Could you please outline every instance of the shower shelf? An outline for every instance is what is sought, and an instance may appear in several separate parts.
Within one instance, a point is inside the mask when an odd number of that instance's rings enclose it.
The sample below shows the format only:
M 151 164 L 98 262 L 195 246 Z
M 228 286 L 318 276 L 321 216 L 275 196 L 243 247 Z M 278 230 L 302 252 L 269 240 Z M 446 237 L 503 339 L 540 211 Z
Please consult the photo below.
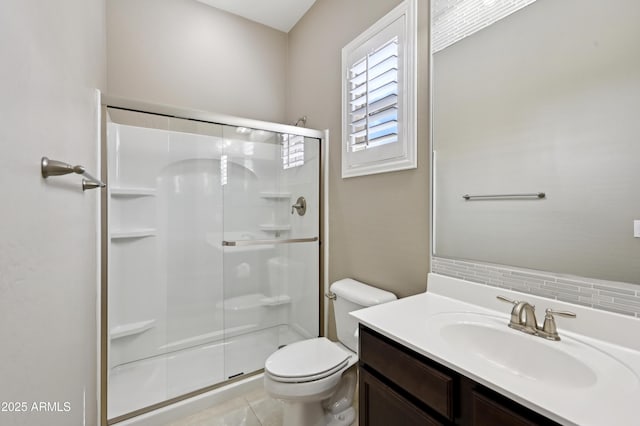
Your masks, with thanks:
M 251 293 L 226 299 L 222 302 L 218 302 L 216 306 L 219 309 L 223 309 L 226 311 L 234 311 L 234 312 L 253 309 L 263 307 L 272 307 L 291 303 L 291 297 L 287 295 L 281 295 L 272 297 L 259 293 Z
M 279 224 L 263 224 L 259 225 L 259 227 L 262 231 L 269 232 L 275 232 L 288 231 L 291 229 L 291 225 Z
M 275 306 L 287 304 L 291 303 L 291 297 L 287 295 L 278 295 L 280 296 L 269 297 L 265 297 L 262 299 L 260 301 L 263 306 Z
M 137 229 L 119 230 L 111 232 L 111 239 L 114 240 L 125 239 L 140 238 L 151 237 L 156 235 L 156 229 L 150 228 L 135 228 Z
M 157 191 L 154 188 L 144 187 L 111 187 L 111 196 L 116 197 L 136 197 L 155 196 Z
M 283 200 L 286 199 L 290 199 L 292 193 L 288 192 L 266 191 L 260 193 L 260 197 L 266 199 L 279 199 Z
M 118 339 L 124 337 L 140 334 L 154 327 L 156 322 L 155 318 L 150 320 L 142 321 L 138 322 L 125 324 L 113 327 L 110 331 L 109 335 L 111 340 Z

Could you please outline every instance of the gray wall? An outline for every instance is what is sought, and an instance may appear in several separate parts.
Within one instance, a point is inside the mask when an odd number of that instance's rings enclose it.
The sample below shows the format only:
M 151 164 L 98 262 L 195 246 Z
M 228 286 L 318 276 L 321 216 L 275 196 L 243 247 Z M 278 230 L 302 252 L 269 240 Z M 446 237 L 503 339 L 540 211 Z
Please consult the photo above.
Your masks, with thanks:
M 398 4 L 397 0 L 374 1 L 358 0 L 318 0 L 289 34 L 289 64 L 287 82 L 287 117 L 289 121 L 302 115 L 308 115 L 307 127 L 328 128 L 330 132 L 329 186 L 330 202 L 329 220 L 330 224 L 330 265 L 329 278 L 330 282 L 347 277 L 352 277 L 394 292 L 400 297 L 425 291 L 429 254 L 429 229 L 428 102 L 429 19 L 428 2 L 419 0 L 418 77 L 418 169 L 345 179 L 341 179 L 341 49 L 348 43 Z
M 97 173 L 98 129 L 96 88 L 105 88 L 105 13 L 103 0 L 77 0 L 41 1 L 3 0 L 0 4 L 0 94 L 0 261 L 0 402 L 27 401 L 27 412 L 0 412 L 0 425 L 40 425 L 65 426 L 97 423 L 97 332 L 96 315 L 97 293 L 97 191 L 82 192 L 79 175 L 45 179 L 40 177 L 39 160 L 43 155 L 77 164 L 84 164 L 90 172 Z M 65 402 L 70 403 L 70 412 L 41 412 L 31 410 L 34 402 L 58 403 L 63 411 Z
M 144 101 L 277 122 L 284 121 L 287 34 L 208 6 L 193 0 L 107 0 L 108 73 L 109 94 Z

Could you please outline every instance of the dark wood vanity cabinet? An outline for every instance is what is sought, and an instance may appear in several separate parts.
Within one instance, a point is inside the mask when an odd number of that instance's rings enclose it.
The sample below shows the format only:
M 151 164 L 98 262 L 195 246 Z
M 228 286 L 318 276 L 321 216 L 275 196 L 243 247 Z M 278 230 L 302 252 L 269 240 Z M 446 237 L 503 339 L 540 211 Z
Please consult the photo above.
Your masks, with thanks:
M 360 324 L 359 397 L 359 425 L 364 426 L 462 425 L 467 426 L 510 426 L 555 425 L 558 424 L 525 407 L 443 366 Z

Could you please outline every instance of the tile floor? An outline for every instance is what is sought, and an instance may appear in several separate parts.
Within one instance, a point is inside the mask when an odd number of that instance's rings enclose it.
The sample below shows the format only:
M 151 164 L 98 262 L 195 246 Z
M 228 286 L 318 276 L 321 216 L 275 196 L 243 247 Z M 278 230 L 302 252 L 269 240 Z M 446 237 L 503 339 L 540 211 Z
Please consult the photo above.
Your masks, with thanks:
M 271 398 L 265 393 L 263 389 L 257 389 L 244 395 L 169 424 L 165 426 L 282 426 L 282 402 Z M 358 425 L 358 420 L 357 415 L 353 425 Z M 357 401 L 357 391 L 354 399 Z M 354 404 L 357 413 L 357 403 Z
M 265 393 L 263 389 L 258 389 L 240 397 L 231 400 L 169 424 L 166 426 L 282 426 L 282 402 L 271 398 Z

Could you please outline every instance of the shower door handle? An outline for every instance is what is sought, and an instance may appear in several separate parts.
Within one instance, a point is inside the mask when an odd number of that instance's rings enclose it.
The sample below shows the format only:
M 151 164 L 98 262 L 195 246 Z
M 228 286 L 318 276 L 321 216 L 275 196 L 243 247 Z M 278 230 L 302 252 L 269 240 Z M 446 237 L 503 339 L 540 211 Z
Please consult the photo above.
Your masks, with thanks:
M 222 240 L 222 246 L 231 247 L 247 246 L 256 245 L 263 245 L 286 244 L 299 243 L 314 242 L 320 239 L 317 237 L 311 237 L 307 238 L 281 239 L 248 240 L 230 241 Z

